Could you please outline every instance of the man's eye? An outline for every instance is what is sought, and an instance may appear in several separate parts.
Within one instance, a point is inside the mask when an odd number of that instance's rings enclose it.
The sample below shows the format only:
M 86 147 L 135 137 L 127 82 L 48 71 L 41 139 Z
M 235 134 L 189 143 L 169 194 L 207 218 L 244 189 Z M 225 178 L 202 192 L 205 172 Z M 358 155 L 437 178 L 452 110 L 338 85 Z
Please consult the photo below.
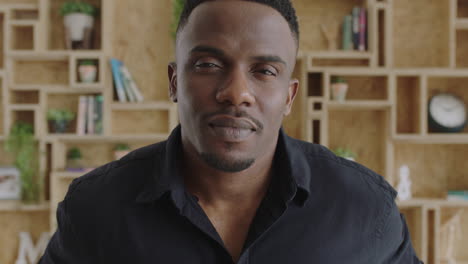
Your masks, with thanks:
M 219 67 L 216 64 L 207 62 L 203 62 L 205 63 L 199 63 L 195 65 L 198 68 L 208 68 Z
M 263 70 L 258 71 L 263 74 L 272 76 L 276 76 L 276 75 L 275 73 L 271 71 L 266 69 L 261 69 Z

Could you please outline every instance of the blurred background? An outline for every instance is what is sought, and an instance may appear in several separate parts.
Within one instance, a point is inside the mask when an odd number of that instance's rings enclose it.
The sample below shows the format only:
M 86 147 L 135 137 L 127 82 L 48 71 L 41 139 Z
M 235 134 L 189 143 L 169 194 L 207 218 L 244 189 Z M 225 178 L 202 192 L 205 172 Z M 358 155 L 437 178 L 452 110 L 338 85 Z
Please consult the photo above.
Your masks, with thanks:
M 284 127 L 290 136 L 326 146 L 339 155 L 362 164 L 384 176 L 399 191 L 398 204 L 407 221 L 416 251 L 425 263 L 468 263 L 468 134 L 466 105 L 468 98 L 468 0 L 293 0 L 300 23 L 301 39 L 294 77 L 300 80 L 300 91 L 291 115 L 285 120 Z M 0 263 L 36 263 L 56 226 L 55 211 L 72 180 L 101 165 L 121 157 L 133 149 L 166 139 L 169 133 L 178 123 L 176 106 L 168 98 L 167 64 L 174 59 L 174 28 L 183 0 L 0 0 Z

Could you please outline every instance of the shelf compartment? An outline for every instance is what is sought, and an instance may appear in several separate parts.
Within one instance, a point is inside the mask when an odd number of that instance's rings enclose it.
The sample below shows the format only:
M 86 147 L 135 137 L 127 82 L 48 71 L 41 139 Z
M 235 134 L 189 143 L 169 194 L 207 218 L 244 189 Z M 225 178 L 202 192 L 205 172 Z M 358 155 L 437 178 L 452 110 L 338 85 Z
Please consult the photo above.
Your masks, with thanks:
M 468 22 L 467 25 L 466 29 L 462 30 L 457 30 L 456 33 L 456 67 L 459 68 L 468 68 L 468 44 L 467 46 L 468 40 Z
M 449 23 L 450 5 L 448 0 L 432 1 L 429 5 L 427 1 L 393 0 L 393 5 L 393 57 L 394 66 L 400 68 L 422 67 L 420 68 L 448 67 L 450 50 L 449 45 L 449 33 L 451 29 Z M 440 18 L 435 24 L 434 18 Z
M 396 103 L 396 129 L 397 134 L 418 134 L 422 132 L 420 125 L 421 111 L 420 107 L 421 85 L 421 78 L 418 76 L 397 76 Z
M 38 20 L 39 18 L 39 12 L 37 9 L 33 8 L 31 9 L 12 9 L 11 12 L 11 18 L 14 20 Z
M 466 85 L 468 82 L 468 77 L 438 77 L 430 76 L 428 79 L 428 89 L 426 101 L 428 103 L 430 99 L 433 96 L 439 93 L 451 93 L 456 95 L 462 99 L 468 105 L 468 91 Z M 426 129 L 430 134 L 441 135 L 450 135 L 454 133 L 432 133 L 430 130 L 429 125 Z M 453 135 L 462 134 L 468 134 L 468 126 L 461 132 Z M 428 114 L 423 112 L 423 114 L 427 119 Z
M 375 171 L 381 175 L 384 175 L 386 167 L 385 165 L 386 155 L 386 143 L 388 116 L 388 111 L 384 110 L 330 110 L 328 116 L 329 116 L 328 125 L 328 147 L 333 150 L 339 148 L 348 148 L 357 155 L 356 162 L 360 163 Z
M 38 122 L 35 109 L 34 108 L 33 110 L 31 106 L 20 106 L 18 107 L 14 105 L 10 107 L 11 119 L 11 124 L 9 124 L 10 129 L 16 122 L 18 122 L 27 123 L 33 126 L 35 134 L 36 136 L 38 132 L 36 126 Z
M 294 3 L 297 14 L 301 19 L 299 20 L 301 31 L 308 33 L 301 36 L 300 46 L 305 50 L 314 51 L 321 51 L 328 50 L 328 42 L 324 35 L 320 29 L 320 25 L 323 24 L 338 36 L 335 43 L 337 48 L 341 48 L 341 28 L 344 17 L 351 14 L 354 6 L 364 7 L 367 1 L 361 0 L 351 0 L 347 1 L 339 0 L 321 0 L 313 1 L 301 0 Z
M 49 50 L 66 50 L 65 31 L 63 20 L 63 16 L 59 12 L 61 5 L 67 0 L 49 0 L 50 6 L 50 12 L 49 10 L 50 17 L 47 19 L 50 21 L 56 21 L 56 23 L 49 23 Z M 99 13 L 94 19 L 94 29 L 92 33 L 92 46 L 91 50 L 100 50 L 102 47 L 102 22 L 101 20 L 103 16 Z M 99 9 L 97 10 L 101 13 L 102 9 L 102 0 L 90 0 L 86 1 Z
M 468 18 L 468 1 L 466 0 L 456 0 L 457 2 L 457 18 Z
M 345 101 L 352 100 L 388 100 L 388 77 L 383 75 L 350 75 L 332 74 L 331 78 L 335 77 L 335 76 L 344 78 L 348 84 L 348 89 Z M 329 94 L 331 95 L 331 91 Z
M 49 123 L 49 136 L 60 136 L 64 134 L 78 135 L 76 134 L 77 130 L 77 125 L 79 104 L 80 96 L 94 96 L 97 94 L 87 94 L 83 93 L 79 94 L 59 93 L 51 93 L 47 95 L 47 110 L 52 109 L 65 109 L 75 113 L 75 117 L 70 123 L 65 133 L 50 133 L 53 132 Z M 87 136 L 90 134 L 85 134 L 81 136 Z M 43 121 L 46 122 L 46 120 Z
M 466 245 L 460 239 L 468 237 L 468 221 L 465 220 L 468 219 L 468 207 L 445 207 L 441 208 L 440 217 L 440 228 L 439 226 L 440 234 L 440 253 L 441 263 L 449 263 L 447 262 L 443 262 L 443 258 L 446 256 L 450 242 L 450 227 L 452 226 L 454 229 L 452 235 L 452 251 L 453 255 L 456 260 L 456 263 L 468 263 L 468 253 L 466 250 Z
M 312 72 L 307 75 L 308 79 L 307 86 L 308 84 L 308 88 L 307 95 L 309 96 L 313 96 L 317 97 L 324 96 L 324 74 L 321 72 Z
M 12 91 L 10 94 L 11 103 L 14 104 L 39 104 L 39 91 L 31 90 L 33 91 Z
M 35 44 L 35 25 L 30 23 L 24 23 L 28 21 L 20 21 L 17 23 L 10 23 L 11 29 L 11 35 L 10 50 L 34 50 Z
M 399 179 L 398 170 L 402 165 L 407 165 L 410 170 L 410 178 L 412 182 L 412 196 L 416 199 L 425 199 L 430 198 L 445 199 L 448 190 L 461 189 L 468 189 L 468 179 L 465 172 L 468 171 L 468 165 L 465 158 L 468 157 L 468 145 L 450 144 L 421 144 L 406 142 L 398 142 L 394 144 L 394 179 Z
M 94 54 L 86 54 L 74 53 L 70 59 L 70 76 L 71 84 L 70 82 L 71 87 L 78 88 L 102 88 L 104 84 L 103 78 L 105 74 L 104 73 L 104 58 L 100 53 Z M 80 63 L 85 61 L 93 61 L 96 68 L 96 80 L 92 82 L 85 82 L 81 80 L 80 75 Z
M 170 129 L 169 125 L 168 125 L 170 117 L 170 111 L 164 110 L 112 110 L 112 134 L 118 135 L 137 134 L 154 134 L 169 133 Z M 137 126 L 131 124 L 133 124 L 140 124 Z
M 14 71 L 13 81 L 13 85 L 69 85 L 69 69 L 67 60 L 25 60 L 15 59 L 13 63 Z

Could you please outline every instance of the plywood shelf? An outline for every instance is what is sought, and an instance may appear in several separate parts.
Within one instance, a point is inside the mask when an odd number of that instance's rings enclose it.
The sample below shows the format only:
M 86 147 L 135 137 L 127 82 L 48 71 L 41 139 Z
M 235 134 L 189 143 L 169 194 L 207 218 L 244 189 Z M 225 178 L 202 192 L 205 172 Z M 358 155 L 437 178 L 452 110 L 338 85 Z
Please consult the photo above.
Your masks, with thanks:
M 464 207 L 468 208 L 468 201 L 458 201 L 442 199 L 428 199 L 417 198 L 408 200 L 404 201 L 401 201 L 397 200 L 397 204 L 400 208 L 421 207 L 425 206 L 432 207 Z
M 129 103 L 115 103 L 111 104 L 111 109 L 116 110 L 130 110 L 128 111 L 135 110 L 169 110 L 174 109 L 175 105 L 174 103 L 165 101 L 160 101 L 158 102 L 151 102 Z
M 335 109 L 346 110 L 357 110 L 362 109 L 373 110 L 371 109 L 378 110 L 382 110 L 389 109 L 392 105 L 389 101 L 379 100 L 348 100 L 344 102 L 335 102 L 331 101 L 327 103 L 327 107 L 331 110 L 337 110 Z
M 133 134 L 125 135 L 87 135 L 65 134 L 61 134 L 49 135 L 45 137 L 45 141 L 50 142 L 58 141 L 69 142 L 81 142 L 85 143 L 94 142 L 108 143 L 122 141 L 152 141 L 156 142 L 164 140 L 169 136 L 169 134 L 165 134 L 143 134 L 137 135 Z
M 34 205 L 23 204 L 22 202 L 14 200 L 9 201 L 7 200 L 0 200 L 0 214 L 3 212 L 32 212 L 45 211 L 49 211 L 50 207 L 49 203 L 48 202 L 44 202 L 40 204 Z
M 461 19 L 457 19 L 455 27 L 457 28 L 455 29 L 462 30 L 468 30 L 468 18 L 465 18 Z

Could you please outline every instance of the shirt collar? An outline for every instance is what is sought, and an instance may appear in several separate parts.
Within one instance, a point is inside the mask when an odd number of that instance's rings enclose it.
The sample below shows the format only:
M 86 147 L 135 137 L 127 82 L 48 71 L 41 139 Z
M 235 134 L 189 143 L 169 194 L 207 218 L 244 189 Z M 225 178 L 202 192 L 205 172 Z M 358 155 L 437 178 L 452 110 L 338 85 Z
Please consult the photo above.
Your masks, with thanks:
M 159 199 L 164 195 L 169 193 L 173 201 L 181 209 L 185 202 L 186 194 L 182 176 L 180 172 L 182 156 L 181 129 L 180 124 L 171 133 L 167 141 L 163 142 L 164 147 L 160 148 L 161 155 L 155 155 L 158 160 L 154 161 L 152 173 L 148 179 L 142 191 L 137 197 L 136 201 L 144 203 L 148 202 L 152 202 Z M 280 129 L 274 163 L 274 168 L 277 173 L 276 175 L 279 189 L 277 189 L 286 200 L 296 200 L 300 206 L 304 205 L 310 193 L 310 182 L 311 178 L 310 171 L 306 157 L 302 151 L 300 151 L 300 147 L 296 140 L 291 138 L 281 129 Z

